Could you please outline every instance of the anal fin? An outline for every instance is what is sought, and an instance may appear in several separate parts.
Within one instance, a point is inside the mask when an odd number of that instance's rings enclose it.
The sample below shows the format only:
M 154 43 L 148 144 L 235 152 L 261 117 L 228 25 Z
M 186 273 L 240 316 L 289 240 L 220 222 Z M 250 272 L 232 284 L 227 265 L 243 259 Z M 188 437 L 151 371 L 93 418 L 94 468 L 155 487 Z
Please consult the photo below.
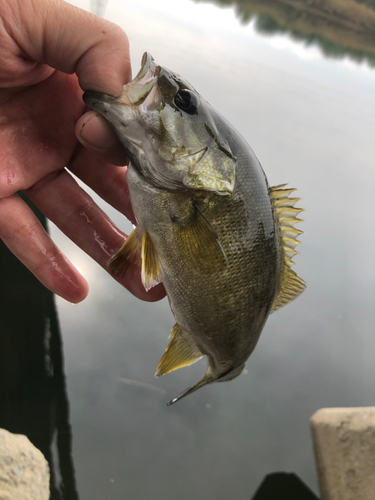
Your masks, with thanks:
M 171 335 L 172 339 L 167 347 L 165 352 L 158 365 L 155 375 L 157 377 L 178 369 L 189 365 L 195 362 L 202 357 L 202 354 L 192 341 L 189 341 L 182 331 L 178 324 L 175 324 L 172 330 Z
M 138 234 L 137 227 L 130 234 L 122 246 L 110 259 L 107 264 L 109 270 L 113 275 L 122 276 L 129 272 L 139 272 L 141 265 L 141 241 Z

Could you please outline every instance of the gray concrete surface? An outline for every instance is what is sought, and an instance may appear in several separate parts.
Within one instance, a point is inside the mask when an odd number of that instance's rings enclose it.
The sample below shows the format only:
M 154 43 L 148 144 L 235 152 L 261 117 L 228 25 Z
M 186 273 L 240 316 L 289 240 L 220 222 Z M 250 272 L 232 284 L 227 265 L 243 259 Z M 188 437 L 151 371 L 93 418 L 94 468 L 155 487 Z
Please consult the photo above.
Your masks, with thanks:
M 357 408 L 343 408 L 321 409 L 314 414 L 311 419 L 311 425 L 321 496 L 321 500 L 375 500 L 375 407 L 361 407 Z
M 27 437 L 23 435 L 13 434 L 3 429 L 0 429 L 0 500 L 49 500 L 49 470 L 47 462 L 41 452 L 31 443 Z

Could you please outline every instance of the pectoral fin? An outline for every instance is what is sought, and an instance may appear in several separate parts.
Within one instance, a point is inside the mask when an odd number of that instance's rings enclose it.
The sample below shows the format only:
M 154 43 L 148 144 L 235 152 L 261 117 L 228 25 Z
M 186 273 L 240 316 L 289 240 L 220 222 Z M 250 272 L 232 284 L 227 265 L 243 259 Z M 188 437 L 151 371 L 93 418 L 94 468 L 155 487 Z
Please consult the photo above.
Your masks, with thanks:
M 182 254 L 186 260 L 187 265 L 199 270 L 204 273 L 222 269 L 227 264 L 227 258 L 223 249 L 219 238 L 214 228 L 210 222 L 201 211 L 197 205 L 193 204 L 194 214 L 189 223 L 180 225 L 179 226 L 178 221 L 175 225 L 176 235 L 179 246 L 180 245 Z
M 142 237 L 142 249 L 141 253 L 142 259 L 142 267 L 141 274 L 142 282 L 146 290 L 147 291 L 157 284 L 161 282 L 161 270 L 155 251 L 153 244 L 149 235 L 145 230 Z
M 302 220 L 296 217 L 303 209 L 293 207 L 300 198 L 289 198 L 289 195 L 296 189 L 283 189 L 287 184 L 274 187 L 270 189 L 270 197 L 272 201 L 279 234 L 280 250 L 280 258 L 281 256 L 279 283 L 277 293 L 271 311 L 271 313 L 295 299 L 302 293 L 306 286 L 304 281 L 290 268 L 295 263 L 291 260 L 298 252 L 294 249 L 300 242 L 296 239 L 303 232 L 293 227 Z
M 161 281 L 161 269 L 155 254 L 154 247 L 148 233 L 144 230 L 141 239 L 136 227 L 128 237 L 119 251 L 112 256 L 108 263 L 109 270 L 113 275 L 122 276 L 129 272 L 137 273 L 141 270 L 142 283 L 147 291 Z
M 108 262 L 108 268 L 112 275 L 123 276 L 129 272 L 139 272 L 141 265 L 141 241 L 139 237 L 137 229 L 135 228 L 125 241 L 121 248 L 112 256 Z
M 195 362 L 202 357 L 202 354 L 192 341 L 189 340 L 187 336 L 183 333 L 178 324 L 175 324 L 171 333 L 172 338 L 165 352 L 158 365 L 155 376 L 158 377 L 175 370 L 189 365 Z

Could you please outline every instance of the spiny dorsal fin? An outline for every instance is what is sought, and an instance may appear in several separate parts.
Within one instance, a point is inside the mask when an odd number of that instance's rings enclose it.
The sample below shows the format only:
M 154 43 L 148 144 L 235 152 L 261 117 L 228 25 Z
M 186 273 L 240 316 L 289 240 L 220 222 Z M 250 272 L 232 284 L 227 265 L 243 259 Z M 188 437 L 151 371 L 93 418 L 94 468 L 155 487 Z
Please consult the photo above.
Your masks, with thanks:
M 177 221 L 175 229 L 177 240 L 182 249 L 188 265 L 205 273 L 221 269 L 227 264 L 227 258 L 221 244 L 218 236 L 213 226 L 203 213 L 198 206 L 193 203 L 193 208 L 195 212 L 194 216 L 189 224 L 185 225 L 179 225 Z
M 295 263 L 291 260 L 298 252 L 294 249 L 301 242 L 296 239 L 303 232 L 293 227 L 294 225 L 303 221 L 296 216 L 304 209 L 295 208 L 294 206 L 301 198 L 289 198 L 289 195 L 296 189 L 283 189 L 287 184 L 271 187 L 269 192 L 272 202 L 279 236 L 280 246 L 280 273 L 278 289 L 271 311 L 271 313 L 290 302 L 300 295 L 305 288 L 305 284 L 290 267 Z
M 305 283 L 293 270 L 288 267 L 289 264 L 285 265 L 281 274 L 281 278 L 278 291 L 272 307 L 271 312 L 272 313 L 292 301 L 296 298 L 304 291 L 305 287 Z
M 172 338 L 165 352 L 158 365 L 155 376 L 158 377 L 175 370 L 189 365 L 195 362 L 203 356 L 199 349 L 195 346 L 193 342 L 188 340 L 186 335 L 184 335 L 178 324 L 175 324 L 170 335 Z
M 150 237 L 148 233 L 144 229 L 142 237 L 142 249 L 141 253 L 142 259 L 142 265 L 141 276 L 142 282 L 146 290 L 147 291 L 157 284 L 161 282 L 161 269 L 158 260 L 156 256 L 154 247 Z
M 112 256 L 108 262 L 108 270 L 114 275 L 122 276 L 129 272 L 139 272 L 141 265 L 141 241 L 138 234 L 137 228 L 135 228 L 128 237 L 120 249 Z

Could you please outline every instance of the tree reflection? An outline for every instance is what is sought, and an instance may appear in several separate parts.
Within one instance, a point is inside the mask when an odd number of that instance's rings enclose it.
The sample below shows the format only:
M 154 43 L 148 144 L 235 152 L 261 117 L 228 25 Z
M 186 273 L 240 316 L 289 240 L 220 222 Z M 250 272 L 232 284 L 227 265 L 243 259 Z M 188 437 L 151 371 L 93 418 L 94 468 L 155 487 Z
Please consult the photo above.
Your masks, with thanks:
M 221 6 L 235 6 L 235 11 L 241 22 L 246 24 L 254 20 L 255 28 L 258 32 L 268 35 L 287 33 L 294 39 L 304 42 L 308 45 L 314 44 L 319 46 L 326 56 L 338 58 L 348 56 L 357 62 L 367 61 L 371 66 L 375 66 L 375 0 L 343 0 L 339 2 L 332 0 L 323 1 L 319 0 L 193 0 L 197 2 L 209 2 Z

